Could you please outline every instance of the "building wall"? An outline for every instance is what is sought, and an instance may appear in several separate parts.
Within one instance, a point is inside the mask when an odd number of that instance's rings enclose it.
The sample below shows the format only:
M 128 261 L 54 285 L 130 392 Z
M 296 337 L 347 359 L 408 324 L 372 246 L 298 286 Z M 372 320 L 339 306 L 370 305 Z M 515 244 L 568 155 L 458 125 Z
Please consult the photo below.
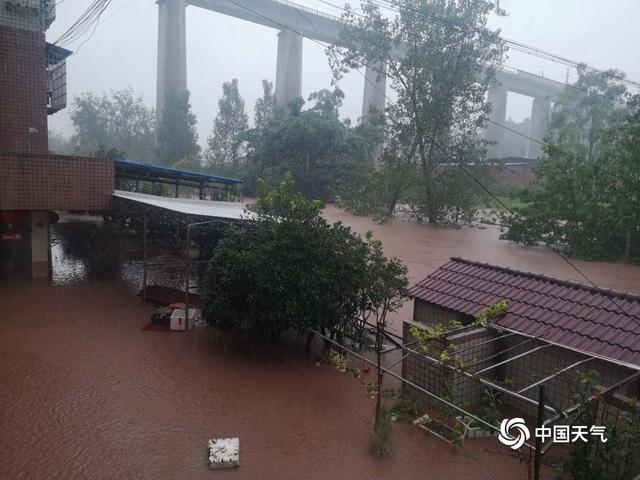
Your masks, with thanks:
M 425 324 L 444 324 L 452 320 L 456 320 L 466 324 L 472 321 L 471 317 L 455 311 L 439 307 L 425 302 L 419 299 L 415 299 L 414 302 L 413 321 Z
M 574 405 L 586 395 L 590 395 L 590 388 L 581 381 L 581 374 L 592 373 L 598 383 L 607 386 L 614 384 L 631 374 L 631 370 L 603 360 L 595 359 L 583 363 L 545 382 L 545 397 L 548 404 L 564 409 Z M 501 380 L 508 378 L 509 388 L 517 391 L 525 387 L 588 357 L 577 352 L 556 346 L 549 346 L 505 364 Z M 536 415 L 536 408 L 523 402 L 505 397 L 505 403 L 532 416 Z M 508 352 L 509 358 L 537 347 L 548 345 L 544 342 L 533 340 Z M 529 339 L 527 337 L 516 335 L 505 340 L 505 347 L 514 347 Z M 522 394 L 534 400 L 538 400 L 538 387 L 533 387 Z M 625 394 L 629 387 L 623 387 L 620 392 Z
M 103 211 L 111 208 L 111 200 L 114 187 L 114 161 L 107 159 L 47 154 L 0 154 L 0 210 L 84 210 Z
M 484 336 L 474 329 L 450 337 L 448 343 L 454 343 L 459 353 L 456 357 L 467 367 L 469 372 L 475 372 L 541 346 L 545 347 L 482 373 L 483 378 L 502 385 L 512 391 L 518 391 L 587 357 L 580 353 L 517 334 L 492 342 L 480 345 L 483 341 L 491 338 L 495 334 L 486 328 Z M 476 411 L 486 398 L 484 391 L 487 387 L 457 372 L 411 354 L 403 363 L 403 374 L 405 378 L 430 391 L 448 398 L 458 405 Z M 581 373 L 593 372 L 598 383 L 606 387 L 614 384 L 632 374 L 631 369 L 602 360 L 594 359 L 577 366 L 544 382 L 547 404 L 562 409 L 570 408 L 591 393 L 590 387 L 581 382 Z M 437 324 L 452 318 L 453 312 L 416 299 L 414 303 L 414 321 L 404 323 L 404 343 L 412 342 L 414 338 L 411 334 L 411 325 L 422 326 Z M 517 411 L 533 418 L 537 415 L 536 407 L 527 402 L 502 393 L 499 397 L 503 409 L 510 412 Z M 620 389 L 617 393 L 638 399 L 638 387 L 637 382 Z M 538 388 L 534 387 L 522 393 L 525 397 L 538 401 Z M 408 387 L 410 393 L 422 400 L 429 401 L 428 396 Z M 458 313 L 459 319 L 464 322 L 465 316 Z
M 486 387 L 478 382 L 444 366 L 436 364 L 418 355 L 413 354 L 406 357 L 403 363 L 403 374 L 406 379 L 460 406 L 475 410 L 488 398 L 485 393 Z M 457 351 L 461 353 L 452 355 L 453 359 L 461 362 L 465 365 L 471 365 L 484 358 L 491 356 L 495 352 L 496 342 L 485 342 L 495 337 L 494 332 L 484 328 L 473 328 L 452 336 L 446 341 L 431 341 L 428 355 L 434 358 L 438 358 L 441 351 L 448 347 L 453 352 Z M 403 326 L 403 336 L 405 344 L 416 340 L 411 333 L 411 326 L 423 327 L 425 325 L 418 322 L 406 321 Z M 442 406 L 441 402 L 432 400 L 428 395 L 411 387 L 405 387 L 413 396 L 426 403 L 430 403 L 436 406 Z M 482 363 L 473 368 L 481 368 L 486 365 Z
M 536 178 L 534 171 L 530 168 L 523 169 L 507 167 L 494 173 L 493 176 L 494 180 L 499 183 L 513 183 L 525 186 L 530 185 Z
M 48 149 L 46 77 L 46 57 L 44 32 L 15 28 L 0 22 L 0 153 L 6 152 L 47 153 Z

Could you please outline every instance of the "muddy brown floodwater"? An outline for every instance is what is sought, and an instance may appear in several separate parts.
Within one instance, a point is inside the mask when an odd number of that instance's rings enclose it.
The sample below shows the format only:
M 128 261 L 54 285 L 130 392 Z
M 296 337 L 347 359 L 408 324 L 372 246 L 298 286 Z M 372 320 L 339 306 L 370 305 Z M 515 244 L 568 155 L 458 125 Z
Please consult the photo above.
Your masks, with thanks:
M 427 226 L 396 220 L 383 224 L 378 224 L 366 217 L 356 217 L 330 204 L 324 211 L 324 217 L 331 222 L 340 221 L 362 234 L 372 230 L 375 238 L 381 240 L 386 255 L 398 257 L 408 266 L 411 285 L 447 262 L 450 257 L 460 257 L 588 284 L 584 278 L 557 254 L 545 246 L 527 247 L 499 239 L 500 231 L 498 226 L 467 227 L 460 229 L 435 229 Z M 616 263 L 579 261 L 572 258 L 571 262 L 590 278 L 599 287 L 631 292 L 640 293 L 640 267 Z M 411 318 L 411 302 L 406 302 L 403 308 L 395 315 L 392 327 L 395 331 L 400 332 L 402 319 Z
M 394 424 L 392 433 L 393 455 L 382 461 L 369 454 L 368 440 L 373 420 L 374 400 L 368 397 L 360 380 L 325 365 L 319 367 L 294 344 L 275 351 L 258 350 L 240 339 L 225 336 L 205 327 L 186 333 L 143 332 L 153 308 L 140 305 L 128 281 L 116 278 L 102 281 L 89 279 L 70 285 L 53 287 L 39 282 L 0 282 L 0 414 L 2 419 L 0 439 L 0 479 L 213 479 L 384 479 L 511 480 L 528 478 L 528 463 L 515 458 L 493 438 L 470 440 L 458 451 L 406 424 Z M 372 229 L 384 243 L 386 251 L 407 261 L 413 282 L 455 255 L 574 278 L 558 259 L 541 250 L 527 249 L 497 241 L 490 230 L 441 231 L 399 222 L 378 226 L 363 218 L 354 218 L 330 206 L 325 213 L 332 220 L 340 219 L 362 232 Z M 209 471 L 205 460 L 208 437 L 240 436 L 242 465 L 234 471 Z M 579 263 L 602 285 L 639 291 L 640 269 L 623 266 Z

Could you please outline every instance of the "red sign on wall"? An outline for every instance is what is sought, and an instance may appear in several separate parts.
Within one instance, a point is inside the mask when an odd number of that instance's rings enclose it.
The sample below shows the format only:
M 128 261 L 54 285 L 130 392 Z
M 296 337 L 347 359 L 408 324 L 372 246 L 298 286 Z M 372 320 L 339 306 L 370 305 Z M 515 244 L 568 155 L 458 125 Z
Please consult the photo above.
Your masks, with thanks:
M 23 239 L 22 235 L 18 233 L 2 233 L 0 237 L 1 241 L 19 241 Z

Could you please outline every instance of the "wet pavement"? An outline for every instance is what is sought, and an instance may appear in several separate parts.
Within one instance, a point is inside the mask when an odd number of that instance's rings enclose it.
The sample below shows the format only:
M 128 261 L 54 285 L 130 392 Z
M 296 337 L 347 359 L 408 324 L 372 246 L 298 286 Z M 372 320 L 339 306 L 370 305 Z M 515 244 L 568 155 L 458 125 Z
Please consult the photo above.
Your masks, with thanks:
M 406 424 L 394 424 L 392 434 L 393 454 L 381 461 L 370 454 L 367 444 L 373 423 L 374 404 L 361 380 L 326 365 L 316 367 L 314 359 L 304 355 L 300 346 L 286 343 L 278 351 L 260 349 L 243 339 L 226 336 L 204 327 L 188 333 L 143 332 L 153 308 L 139 304 L 134 281 L 121 271 L 115 278 L 93 278 L 91 265 L 69 250 L 58 252 L 60 263 L 68 265 L 65 255 L 80 261 L 54 286 L 38 282 L 14 281 L 0 283 L 0 363 L 0 409 L 2 417 L 0 444 L 0 478 L 54 479 L 174 478 L 301 479 L 528 479 L 528 463 L 509 456 L 510 451 L 492 438 L 469 440 L 460 451 Z M 496 240 L 497 233 L 491 229 L 436 230 L 398 221 L 380 226 L 365 218 L 353 217 L 331 206 L 324 213 L 330 220 L 342 220 L 362 233 L 372 229 L 389 255 L 397 255 L 408 264 L 412 283 L 456 255 L 571 279 L 579 279 L 558 257 L 540 248 L 525 248 Z M 640 292 L 640 268 L 621 265 L 577 262 L 599 285 Z M 235 471 L 210 472 L 206 465 L 206 449 L 208 437 L 240 436 L 241 466 Z M 400 327 L 399 319 L 411 315 L 408 303 L 396 317 L 394 328 Z

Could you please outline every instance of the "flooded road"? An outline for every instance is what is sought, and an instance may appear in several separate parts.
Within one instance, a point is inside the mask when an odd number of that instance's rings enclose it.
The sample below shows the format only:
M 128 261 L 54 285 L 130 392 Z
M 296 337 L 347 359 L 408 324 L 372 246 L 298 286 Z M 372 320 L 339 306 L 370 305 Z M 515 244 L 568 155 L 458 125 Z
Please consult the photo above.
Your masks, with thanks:
M 241 339 L 222 335 L 205 327 L 187 333 L 143 332 L 153 308 L 140 305 L 137 297 L 138 259 L 122 262 L 114 257 L 100 258 L 98 250 L 90 249 L 83 254 L 68 250 L 57 250 L 58 280 L 53 287 L 43 282 L 0 282 L 0 363 L 0 409 L 2 420 L 0 442 L 0 479 L 111 479 L 115 478 L 192 479 L 221 477 L 237 479 L 423 479 L 427 478 L 515 480 L 528 478 L 528 463 L 508 456 L 510 451 L 491 438 L 470 440 L 458 451 L 406 424 L 394 424 L 392 435 L 393 454 L 382 461 L 369 454 L 368 443 L 373 421 L 374 404 L 361 380 L 325 365 L 315 367 L 315 360 L 304 355 L 298 345 L 287 345 L 276 351 L 263 351 Z M 372 229 L 389 255 L 397 255 L 408 264 L 413 283 L 454 255 L 579 280 L 559 258 L 542 249 L 525 248 L 496 240 L 497 232 L 488 229 L 436 230 L 398 221 L 379 226 L 364 218 L 353 217 L 331 206 L 324 213 L 331 220 L 341 220 L 362 233 Z M 640 291 L 640 268 L 577 261 L 601 286 Z M 240 468 L 233 471 L 209 471 L 206 462 L 207 438 L 239 435 L 241 443 Z M 115 276 L 94 275 L 110 262 L 117 265 Z M 408 303 L 396 317 L 395 328 L 411 313 Z M 82 256 L 96 255 L 91 262 Z

